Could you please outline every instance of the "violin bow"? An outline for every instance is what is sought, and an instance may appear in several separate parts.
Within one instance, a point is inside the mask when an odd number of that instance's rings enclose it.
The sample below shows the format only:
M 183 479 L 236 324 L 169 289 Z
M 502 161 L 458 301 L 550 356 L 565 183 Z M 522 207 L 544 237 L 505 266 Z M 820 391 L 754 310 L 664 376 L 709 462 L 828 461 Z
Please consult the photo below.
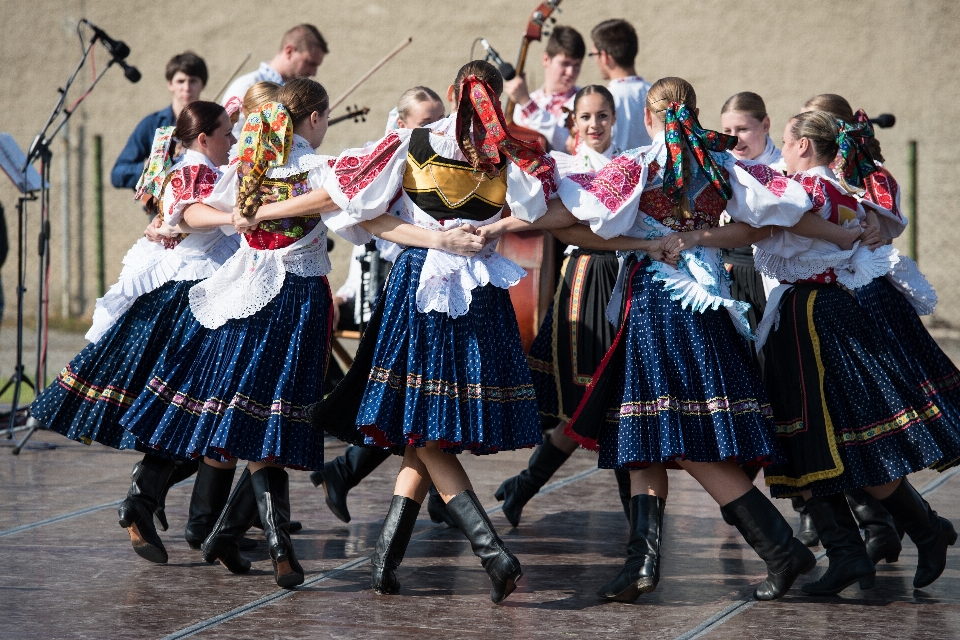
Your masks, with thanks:
M 341 104 L 354 91 L 384 65 L 412 42 L 413 37 L 408 37 L 373 66 L 371 69 L 358 80 L 342 95 L 330 105 L 330 109 L 332 110 Z
M 214 101 L 219 103 L 223 94 L 232 82 L 237 76 L 252 56 L 252 52 L 249 52 L 243 60 L 216 95 Z

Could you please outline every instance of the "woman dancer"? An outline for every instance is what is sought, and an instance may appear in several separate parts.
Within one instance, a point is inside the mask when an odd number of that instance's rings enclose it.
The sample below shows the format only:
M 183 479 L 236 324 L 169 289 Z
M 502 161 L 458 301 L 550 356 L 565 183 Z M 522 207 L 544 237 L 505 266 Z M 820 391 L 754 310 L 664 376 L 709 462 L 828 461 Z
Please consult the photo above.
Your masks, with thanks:
M 728 98 L 721 110 L 721 131 L 727 135 L 736 136 L 738 144 L 729 152 L 744 164 L 763 164 L 781 170 L 782 161 L 780 152 L 769 135 L 771 123 L 762 97 L 753 92 L 740 92 Z M 767 292 L 779 284 L 772 280 L 765 280 L 755 267 L 752 246 L 722 250 L 722 256 L 730 277 L 731 297 L 750 304 L 748 315 L 751 329 L 755 330 L 764 313 Z M 796 537 L 807 546 L 816 546 L 819 541 L 811 520 L 801 497 L 794 497 L 791 504 L 800 516 L 800 527 Z M 751 342 L 750 349 L 762 377 L 765 363 L 763 353 Z M 744 468 L 749 477 L 754 478 L 761 471 L 759 467 Z
M 403 557 L 421 505 L 432 479 L 457 526 L 465 533 L 491 580 L 491 601 L 500 602 L 512 592 L 522 574 L 520 564 L 497 535 L 455 454 L 466 450 L 479 455 L 540 444 L 540 424 L 529 371 L 524 362 L 518 327 L 506 288 L 518 282 L 523 272 L 473 233 L 475 227 L 496 221 L 506 204 L 518 218 L 533 220 L 545 214 L 547 199 L 555 189 L 555 166 L 550 157 L 508 135 L 498 101 L 503 79 L 491 64 L 476 60 L 461 68 L 446 97 L 458 106 L 454 114 L 426 128 L 395 131 L 371 147 L 342 153 L 326 188 L 344 212 L 329 219 L 330 228 L 341 229 L 359 224 L 375 235 L 408 247 L 397 259 L 385 291 L 360 346 L 355 364 L 323 406 L 344 416 L 345 427 L 363 432 L 367 444 L 405 447 L 403 462 L 373 558 L 372 588 L 379 594 L 396 593 L 401 585 L 394 574 Z M 398 193 L 401 197 L 400 218 L 385 214 Z
M 585 226 L 577 225 L 551 232 L 564 242 L 580 245 L 569 248 L 561 283 L 531 348 L 528 358 L 541 415 L 556 418 L 559 422 L 550 435 L 532 454 L 525 470 L 502 483 L 494 496 L 503 503 L 503 514 L 514 527 L 518 526 L 524 506 L 566 461 L 578 446 L 577 442 L 563 433 L 566 423 L 576 410 L 602 358 L 612 343 L 616 328 L 607 320 L 606 309 L 616 282 L 619 266 L 616 250 L 642 250 L 642 245 L 649 245 L 648 250 L 657 251 L 658 243 L 624 237 L 605 241 L 594 235 Z M 589 85 L 578 92 L 574 99 L 573 116 L 577 134 L 577 154 L 573 155 L 552 151 L 561 177 L 571 174 L 595 174 L 622 150 L 614 148 L 611 137 L 616 115 L 613 97 L 607 89 L 598 85 Z M 629 477 L 627 471 L 617 470 L 616 475 L 625 512 L 629 514 Z
M 735 139 L 700 128 L 696 118 L 696 95 L 691 85 L 681 78 L 664 78 L 655 83 L 647 94 L 644 120 L 654 145 L 619 155 L 595 176 L 568 176 L 558 190 L 564 206 L 602 237 L 666 238 L 676 231 L 700 230 L 699 246 L 689 246 L 675 268 L 634 252 L 620 273 L 626 287 L 616 289 L 614 301 L 622 294 L 626 302 L 621 328 L 565 432 L 583 446 L 600 450 L 599 467 L 631 470 L 630 531 L 627 562 L 616 577 L 597 592 L 602 599 L 630 602 L 655 589 L 659 580 L 660 545 L 667 488 L 666 464 L 676 464 L 692 475 L 718 503 L 769 567 L 767 579 L 754 591 L 758 600 L 781 598 L 798 576 L 815 567 L 813 554 L 795 538 L 779 512 L 738 467 L 736 462 L 768 465 L 780 459 L 768 405 L 742 336 L 750 334 L 745 304 L 731 299 L 718 251 L 701 245 L 721 238 L 739 247 L 766 233 L 749 225 L 794 225 L 810 205 L 804 192 L 783 179 L 775 195 L 725 151 L 735 144 Z M 749 222 L 716 229 L 724 209 L 737 221 Z M 663 249 L 687 246 L 665 239 Z M 619 420 L 607 421 L 608 412 L 615 412 Z
M 902 255 L 893 271 L 856 290 L 858 301 L 879 327 L 884 340 L 893 352 L 904 373 L 941 411 L 944 419 L 955 425 L 960 424 L 960 372 L 934 341 L 918 316 L 933 313 L 937 300 L 936 294 L 913 260 Z M 823 110 L 846 123 L 861 127 L 866 135 L 864 155 L 847 182 L 852 186 L 863 191 L 862 195 L 879 215 L 880 229 L 887 244 L 902 233 L 908 223 L 899 206 L 899 185 L 883 164 L 882 152 L 869 120 L 862 110 L 854 114 L 847 100 L 837 94 L 820 94 L 805 102 L 804 110 Z M 887 510 L 865 491 L 854 489 L 844 492 L 864 535 L 868 553 L 876 564 L 881 559 L 896 561 L 904 531 L 896 531 L 903 518 L 892 519 Z M 934 466 L 942 472 L 960 461 L 947 459 Z M 921 538 L 918 548 L 929 545 L 929 541 L 922 540 L 923 530 L 915 530 L 914 535 Z M 901 491 L 909 491 L 913 488 L 907 483 Z M 923 518 L 919 512 L 914 516 Z
M 769 309 L 760 329 L 761 337 L 773 325 L 765 352 L 778 363 L 766 371 L 766 382 L 777 422 L 778 437 L 787 461 L 766 470 L 766 481 L 774 496 L 803 494 L 830 562 L 821 579 L 800 587 L 813 595 L 833 595 L 857 581 L 862 589 L 873 587 L 875 570 L 842 491 L 864 487 L 907 529 L 917 544 L 920 556 L 914 584 L 918 588 L 934 582 L 945 566 L 947 549 L 958 537 L 949 521 L 939 517 L 904 479 L 907 474 L 955 458 L 960 451 L 960 434 L 944 419 L 938 406 L 905 378 L 904 371 L 869 317 L 837 283 L 855 290 L 888 271 L 896 262 L 896 251 L 885 245 L 873 251 L 861 246 L 847 252 L 821 243 L 799 240 L 786 231 L 756 242 L 757 266 L 767 274 L 787 283 L 771 293 Z M 792 183 L 800 184 L 811 197 L 814 213 L 837 225 L 856 227 L 867 214 L 846 188 L 846 181 L 876 165 L 863 163 L 862 127 L 838 121 L 826 111 L 811 111 L 792 118 L 784 131 L 783 157 Z M 837 182 L 829 166 L 841 152 L 837 170 L 842 179 Z
M 390 450 L 349 445 L 342 455 L 329 462 L 324 463 L 323 470 L 314 472 L 309 476 L 315 487 L 323 485 L 326 505 L 337 518 L 345 523 L 351 520 L 347 504 L 347 493 L 382 463 L 391 456 Z M 426 126 L 442 119 L 445 113 L 443 102 L 433 90 L 419 85 L 406 91 L 400 97 L 396 108 L 392 110 L 387 129 L 387 134 L 396 129 L 414 129 Z M 454 527 L 453 522 L 446 513 L 443 502 L 432 486 L 427 509 L 433 522 L 445 522 Z M 356 276 L 359 281 L 359 264 Z
M 120 524 L 128 530 L 134 550 L 148 561 L 165 563 L 168 555 L 154 527 L 153 516 L 171 482 L 181 480 L 196 471 L 196 465 L 176 463 L 184 458 L 155 452 L 124 431 L 119 420 L 164 361 L 184 344 L 193 331 L 188 296 L 191 287 L 214 273 L 240 246 L 236 234 L 225 235 L 217 225 L 230 225 L 231 216 L 223 214 L 182 221 L 185 208 L 211 193 L 233 143 L 232 124 L 224 108 L 213 102 L 197 101 L 185 107 L 173 127 L 158 130 L 152 155 L 138 186 L 138 197 L 149 194 L 160 199 L 161 213 L 146 231 L 159 242 L 142 239 L 126 254 L 120 278 L 97 303 L 93 325 L 87 335 L 91 342 L 32 404 L 31 414 L 50 428 L 70 438 L 88 444 L 94 441 L 115 448 L 133 448 L 147 452 L 134 469 L 131 489 L 119 509 Z M 201 472 L 195 485 L 185 537 L 197 547 L 210 530 L 229 491 L 232 479 Z M 174 139 L 185 151 L 172 165 L 170 146 Z
M 279 90 L 276 103 L 269 103 L 246 121 L 240 141 L 238 170 L 225 175 L 205 203 L 227 212 L 236 206 L 247 221 L 240 249 L 214 276 L 190 291 L 190 304 L 198 325 L 192 338 L 154 375 L 123 420 L 124 427 L 152 446 L 186 456 L 214 456 L 247 460 L 249 475 L 236 485 L 223 515 L 229 513 L 236 527 L 216 540 L 204 542 L 205 558 L 213 555 L 233 572 L 248 571 L 250 563 L 240 555 L 236 543 L 258 510 L 273 563 L 276 584 L 289 589 L 303 582 L 303 570 L 295 556 L 288 532 L 290 510 L 286 466 L 314 470 L 322 464 L 322 435 L 307 420 L 306 407 L 317 400 L 324 376 L 332 320 L 331 299 L 325 275 L 331 269 L 325 243 L 326 228 L 319 217 L 266 220 L 255 215 L 262 202 L 296 197 L 318 187 L 329 169 L 327 159 L 314 153 L 326 134 L 329 100 L 323 87 L 310 79 L 294 79 Z M 256 505 L 247 499 L 246 481 L 253 486 Z M 202 212 L 211 207 L 198 204 Z

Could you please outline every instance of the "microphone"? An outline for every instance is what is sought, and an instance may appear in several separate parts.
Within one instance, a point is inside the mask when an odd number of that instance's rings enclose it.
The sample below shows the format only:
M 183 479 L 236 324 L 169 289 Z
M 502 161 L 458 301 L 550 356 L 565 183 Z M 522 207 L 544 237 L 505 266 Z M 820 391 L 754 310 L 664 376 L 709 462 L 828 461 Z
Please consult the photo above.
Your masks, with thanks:
M 100 40 L 104 45 L 115 61 L 120 61 L 129 56 L 130 52 L 129 46 L 122 41 L 111 39 L 107 33 L 86 19 L 82 19 L 81 22 L 84 23 L 94 31 L 94 40 Z
M 480 43 L 487 52 L 487 58 L 491 60 L 498 68 L 504 80 L 508 81 L 516 77 L 516 72 L 514 67 L 510 64 L 503 61 L 503 60 L 494 48 L 490 45 L 486 39 L 481 38 Z
M 124 71 L 124 75 L 131 83 L 135 83 L 139 82 L 142 76 L 140 71 L 135 67 L 128 64 L 124 60 L 114 59 L 113 62 L 119 65 Z
M 896 122 L 896 117 L 892 114 L 880 114 L 875 118 L 870 118 L 869 122 L 873 125 L 880 128 L 890 128 L 894 126 Z

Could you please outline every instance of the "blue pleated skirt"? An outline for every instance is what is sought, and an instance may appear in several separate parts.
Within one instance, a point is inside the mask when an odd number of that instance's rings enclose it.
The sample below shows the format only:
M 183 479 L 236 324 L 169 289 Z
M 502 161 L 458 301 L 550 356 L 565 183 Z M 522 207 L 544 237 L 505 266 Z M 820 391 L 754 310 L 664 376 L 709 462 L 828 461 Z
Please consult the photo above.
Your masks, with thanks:
M 624 319 L 619 332 L 565 432 L 588 448 L 598 449 L 600 468 L 642 468 L 652 463 L 669 463 L 680 459 L 701 462 L 731 461 L 764 466 L 783 459 L 776 441 L 771 409 L 746 342 L 737 332 L 727 312 L 721 309 L 698 313 L 683 309 L 647 270 L 649 259 L 630 265 Z
M 866 286 L 857 290 L 857 300 L 878 327 L 881 335 L 897 363 L 901 373 L 940 409 L 942 417 L 933 427 L 943 433 L 937 434 L 946 457 L 932 466 L 940 472 L 960 463 L 960 376 L 960 372 L 927 331 L 916 311 L 906 298 L 885 278 L 877 278 Z
M 87 345 L 60 373 L 55 380 L 35 399 L 30 408 L 31 415 L 49 428 L 71 439 L 89 444 L 95 441 L 113 448 L 151 451 L 121 426 L 120 419 L 171 354 L 187 342 L 197 326 L 189 307 L 188 291 L 197 281 L 169 282 L 137 299 L 133 305 L 99 341 Z
M 785 453 L 786 463 L 765 469 L 766 482 L 774 496 L 790 496 L 807 489 L 817 496 L 832 495 L 851 488 L 881 485 L 933 465 L 960 451 L 956 431 L 943 427 L 944 417 L 936 404 L 903 375 L 906 370 L 890 350 L 886 339 L 855 299 L 835 284 L 798 284 L 781 298 L 778 325 L 764 346 L 770 366 L 766 367 L 765 380 L 774 411 L 779 442 Z
M 416 289 L 427 250 L 407 249 L 396 262 L 381 301 L 383 319 L 377 331 L 370 369 L 355 423 L 370 444 L 384 447 L 400 445 L 420 446 L 435 440 L 444 452 L 484 454 L 535 446 L 542 440 L 536 398 L 520 340 L 519 330 L 508 291 L 490 285 L 475 289 L 468 313 L 455 319 L 442 312 L 423 313 L 417 310 Z
M 302 277 L 287 273 L 280 293 L 252 317 L 231 320 L 213 331 L 197 324 L 194 334 L 156 373 L 121 421 L 128 431 L 152 447 L 186 457 L 213 456 L 271 462 L 294 468 L 317 470 L 323 465 L 323 433 L 313 427 L 305 409 L 319 400 L 328 358 L 332 321 L 332 301 L 326 277 Z

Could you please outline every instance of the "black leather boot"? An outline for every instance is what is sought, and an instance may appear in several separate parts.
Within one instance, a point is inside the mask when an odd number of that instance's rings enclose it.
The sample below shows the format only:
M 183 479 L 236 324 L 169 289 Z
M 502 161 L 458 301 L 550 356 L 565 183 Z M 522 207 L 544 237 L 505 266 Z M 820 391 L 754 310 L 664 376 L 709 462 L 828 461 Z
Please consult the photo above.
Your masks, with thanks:
M 614 472 L 618 487 L 618 492 L 625 516 L 629 523 L 630 518 L 631 489 L 630 476 L 629 470 L 623 469 L 615 469 Z
M 507 479 L 500 486 L 495 494 L 496 499 L 503 502 L 503 513 L 513 527 L 518 527 L 523 508 L 528 501 L 535 495 L 571 455 L 553 445 L 549 440 L 545 440 L 542 444 L 538 446 L 529 459 L 528 467 L 518 475 Z
M 460 529 L 470 541 L 474 554 L 478 556 L 492 583 L 490 594 L 491 601 L 496 604 L 502 601 L 515 590 L 517 581 L 523 576 L 520 564 L 516 557 L 511 554 L 497 534 L 485 511 L 473 491 L 465 490 L 455 496 L 447 502 L 448 509 Z
M 641 594 L 653 592 L 659 582 L 660 550 L 665 499 L 655 496 L 643 494 L 631 497 L 629 522 L 630 528 L 630 535 L 627 547 L 627 560 L 617 576 L 598 590 L 597 595 L 606 600 L 629 603 L 636 601 Z
M 293 546 L 287 530 L 290 521 L 289 480 L 285 469 L 277 467 L 263 467 L 250 476 L 256 498 L 259 515 L 264 526 L 264 533 L 273 563 L 276 583 L 283 588 L 292 588 L 304 582 L 304 571 L 295 556 Z
M 211 532 L 201 545 L 203 559 L 210 564 L 218 560 L 232 573 L 241 574 L 249 571 L 251 564 L 241 553 L 240 544 L 246 531 L 251 527 L 253 519 L 257 516 L 258 510 L 256 498 L 253 489 L 249 470 L 245 469 L 230 495 Z
M 821 543 L 812 519 L 809 514 L 805 501 L 802 497 L 798 496 L 791 498 L 792 508 L 800 515 L 800 525 L 796 538 L 807 547 L 813 547 Z
M 200 550 L 202 544 L 212 530 L 226 503 L 229 496 L 235 473 L 235 468 L 223 469 L 201 462 L 194 485 L 189 508 L 189 516 L 184 535 L 191 549 Z
M 852 489 L 844 492 L 854 517 L 862 531 L 868 555 L 876 566 L 882 559 L 889 563 L 897 562 L 902 548 L 901 540 L 903 533 L 898 534 L 896 524 L 893 518 L 887 510 L 883 508 L 879 501 L 863 489 Z
M 389 510 L 382 527 L 371 562 L 373 566 L 371 581 L 372 589 L 378 594 L 394 594 L 400 591 L 400 583 L 395 576 L 395 571 L 401 563 L 413 531 L 421 505 L 412 499 L 394 494 Z
M 428 513 L 431 520 L 435 523 L 445 523 L 448 527 L 457 528 L 457 524 L 450 514 L 445 503 L 433 484 L 431 484 L 428 493 Z
M 816 565 L 816 558 L 808 548 L 793 536 L 792 529 L 777 509 L 758 488 L 754 487 L 749 491 L 721 508 L 725 515 L 729 516 L 745 540 L 766 563 L 768 571 L 766 580 L 755 589 L 754 598 L 762 601 L 780 598 L 788 591 L 799 575 L 809 573 Z
M 347 447 L 344 454 L 331 461 L 324 464 L 323 470 L 311 473 L 310 478 L 315 486 L 323 485 L 326 505 L 339 520 L 349 524 L 351 518 L 347 505 L 347 495 L 349 491 L 387 459 L 391 456 L 390 450 L 362 447 L 352 445 Z
M 741 463 L 738 465 L 742 471 L 746 474 L 750 482 L 753 483 L 762 469 L 762 467 L 754 465 L 748 465 Z M 721 514 L 725 523 L 731 526 L 736 526 L 736 522 L 732 520 L 729 514 L 721 509 Z
M 160 530 L 165 531 L 169 528 L 168 522 L 165 513 L 165 500 L 168 492 L 171 487 L 188 478 L 197 472 L 200 461 L 200 458 L 175 463 L 175 467 L 165 486 L 158 497 L 158 504 L 154 512 L 154 519 L 157 526 Z
M 947 547 L 956 544 L 958 535 L 950 521 L 939 516 L 907 480 L 903 478 L 900 485 L 891 495 L 879 502 L 903 528 L 918 549 L 918 563 L 913 583 L 915 589 L 920 589 L 934 582 L 944 571 L 946 564 Z
M 148 454 L 134 467 L 131 486 L 126 498 L 120 505 L 118 512 L 120 526 L 126 528 L 129 534 L 134 551 L 144 559 L 157 563 L 167 563 L 168 556 L 154 525 L 153 513 L 156 508 L 158 498 L 174 468 L 174 462 Z
M 813 521 L 829 561 L 828 569 L 818 580 L 800 586 L 803 591 L 812 595 L 835 595 L 857 581 L 862 590 L 872 588 L 875 580 L 875 566 L 867 554 L 865 545 L 858 528 L 843 494 L 839 493 L 830 496 L 822 497 L 814 497 L 806 501 L 808 511 Z

